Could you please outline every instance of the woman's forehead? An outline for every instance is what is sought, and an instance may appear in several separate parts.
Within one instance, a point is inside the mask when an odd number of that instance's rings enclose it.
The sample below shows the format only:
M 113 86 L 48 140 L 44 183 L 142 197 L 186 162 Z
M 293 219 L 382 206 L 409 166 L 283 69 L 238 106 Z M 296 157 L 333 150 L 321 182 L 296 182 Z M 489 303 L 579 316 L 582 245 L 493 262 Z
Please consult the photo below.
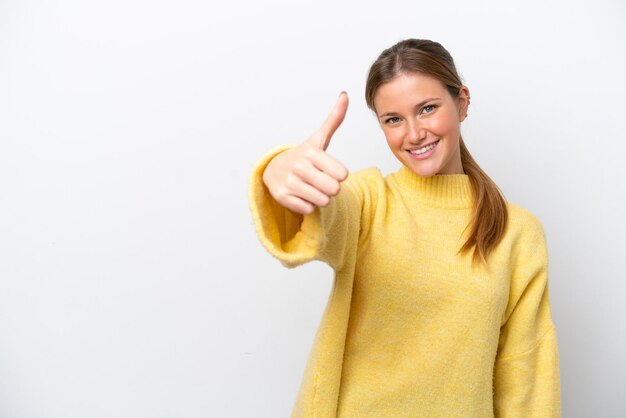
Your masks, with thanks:
M 401 74 L 380 86 L 377 91 L 374 99 L 376 103 L 383 104 L 388 102 L 424 100 L 431 98 L 445 99 L 449 95 L 446 88 L 440 81 L 433 77 L 414 73 Z

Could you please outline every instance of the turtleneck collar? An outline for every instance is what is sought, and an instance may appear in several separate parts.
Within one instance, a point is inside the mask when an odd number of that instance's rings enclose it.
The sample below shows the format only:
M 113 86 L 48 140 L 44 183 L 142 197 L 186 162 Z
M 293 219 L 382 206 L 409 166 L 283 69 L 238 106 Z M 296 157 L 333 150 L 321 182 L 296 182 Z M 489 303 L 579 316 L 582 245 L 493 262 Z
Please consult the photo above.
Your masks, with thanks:
M 403 165 L 398 171 L 392 174 L 392 176 L 402 189 L 408 191 L 411 197 L 416 199 L 428 206 L 455 209 L 471 208 L 473 200 L 471 185 L 468 174 L 438 174 L 427 177 L 420 176 L 407 167 Z

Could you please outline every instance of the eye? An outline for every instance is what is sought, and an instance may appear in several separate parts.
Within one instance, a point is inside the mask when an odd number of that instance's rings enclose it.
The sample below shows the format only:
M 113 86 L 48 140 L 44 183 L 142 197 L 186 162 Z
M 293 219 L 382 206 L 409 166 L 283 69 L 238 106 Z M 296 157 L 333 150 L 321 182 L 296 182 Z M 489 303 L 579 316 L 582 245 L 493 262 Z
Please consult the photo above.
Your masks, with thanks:
M 431 113 L 438 107 L 435 105 L 427 105 L 422 108 L 422 111 L 425 111 L 425 113 Z
M 395 124 L 399 122 L 400 120 L 400 118 L 396 117 L 390 117 L 391 118 L 387 118 L 385 121 L 386 124 Z

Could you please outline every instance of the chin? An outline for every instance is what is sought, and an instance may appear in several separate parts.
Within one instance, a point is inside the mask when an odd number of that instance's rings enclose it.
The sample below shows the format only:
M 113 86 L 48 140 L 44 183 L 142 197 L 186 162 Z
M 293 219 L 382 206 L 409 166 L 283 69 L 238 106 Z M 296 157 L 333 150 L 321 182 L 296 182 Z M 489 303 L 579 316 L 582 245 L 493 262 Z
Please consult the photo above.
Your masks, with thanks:
M 433 170 L 423 170 L 419 171 L 413 170 L 416 174 L 422 177 L 430 177 L 434 175 L 438 174 L 437 171 Z
M 435 164 L 417 164 L 412 160 L 404 164 L 416 174 L 423 177 L 429 177 L 435 175 L 440 171 L 440 167 Z

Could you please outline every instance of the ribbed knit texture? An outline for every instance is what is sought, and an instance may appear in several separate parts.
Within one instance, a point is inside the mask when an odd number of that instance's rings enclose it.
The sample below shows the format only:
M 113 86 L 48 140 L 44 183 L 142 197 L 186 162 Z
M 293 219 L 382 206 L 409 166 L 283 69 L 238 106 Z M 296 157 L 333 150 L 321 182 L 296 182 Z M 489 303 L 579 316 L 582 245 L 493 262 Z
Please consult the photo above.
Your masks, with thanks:
M 559 361 L 556 332 L 550 311 L 548 287 L 548 260 L 544 230 L 534 214 L 508 202 L 509 220 L 504 238 L 491 254 L 488 267 L 472 267 L 471 253 L 457 254 L 469 232 L 472 198 L 469 176 L 462 174 L 420 177 L 404 166 L 384 178 L 376 167 L 351 173 L 329 205 L 305 216 L 288 211 L 273 200 L 261 178 L 269 159 L 292 145 L 274 147 L 252 169 L 249 192 L 250 206 L 258 236 L 265 249 L 289 269 L 312 260 L 323 260 L 335 270 L 335 280 L 304 373 L 292 417 L 559 417 L 561 413 Z

